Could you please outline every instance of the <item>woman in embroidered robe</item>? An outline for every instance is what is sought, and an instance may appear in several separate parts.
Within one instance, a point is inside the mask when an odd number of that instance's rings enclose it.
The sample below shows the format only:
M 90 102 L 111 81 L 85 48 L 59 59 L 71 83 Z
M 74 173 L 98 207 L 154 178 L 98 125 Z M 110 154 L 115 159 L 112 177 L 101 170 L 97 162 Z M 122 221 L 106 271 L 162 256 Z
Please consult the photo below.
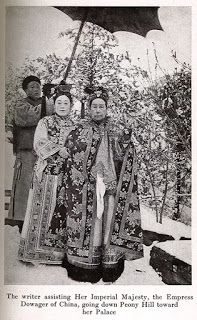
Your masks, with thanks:
M 58 247 L 57 249 L 47 245 L 45 241 L 53 212 L 56 202 L 56 194 L 58 183 L 59 172 L 63 162 L 67 158 L 68 154 L 67 150 L 64 146 L 66 137 L 73 128 L 73 124 L 69 117 L 71 105 L 71 97 L 69 92 L 67 93 L 59 93 L 54 97 L 55 109 L 55 114 L 51 116 L 47 116 L 40 120 L 36 129 L 34 139 L 34 148 L 37 155 L 38 159 L 35 165 L 34 172 L 32 189 L 30 189 L 27 207 L 26 214 L 21 236 L 19 251 L 19 259 L 27 262 L 38 263 L 61 264 L 63 255 L 62 248 Z
M 129 129 L 119 130 L 107 116 L 107 95 L 103 92 L 93 92 L 90 96 L 90 114 L 91 120 L 81 124 L 68 135 L 66 144 L 70 155 L 63 165 L 64 178 L 58 190 L 59 198 L 51 222 L 48 235 L 48 242 L 52 245 L 58 242 L 65 246 L 66 253 L 63 265 L 67 268 L 68 276 L 75 280 L 95 283 L 100 280 L 113 282 L 120 276 L 124 269 L 124 259 L 131 260 L 141 258 L 143 254 L 141 222 L 137 189 L 136 154 Z M 57 229 L 65 231 L 61 241 L 57 234 Z M 64 194 L 64 202 L 62 207 L 62 194 Z

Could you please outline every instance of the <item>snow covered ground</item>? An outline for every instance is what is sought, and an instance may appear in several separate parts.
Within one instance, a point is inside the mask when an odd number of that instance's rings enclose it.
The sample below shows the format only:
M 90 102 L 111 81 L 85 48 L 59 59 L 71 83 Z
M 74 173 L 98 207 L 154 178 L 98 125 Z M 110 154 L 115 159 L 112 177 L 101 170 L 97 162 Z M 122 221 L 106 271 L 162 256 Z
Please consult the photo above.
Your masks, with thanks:
M 163 217 L 163 221 L 162 224 L 156 222 L 156 219 L 155 214 L 151 209 L 144 206 L 141 206 L 141 208 L 142 226 L 143 230 L 147 230 L 162 234 L 171 235 L 175 240 L 179 240 L 181 237 L 190 238 L 191 238 L 191 227 L 180 222 L 175 221 L 167 217 Z
M 5 228 L 5 284 L 9 284 L 50 285 L 73 285 L 82 284 L 68 278 L 66 269 L 59 266 L 52 266 L 40 265 L 36 266 L 18 261 L 17 256 L 20 235 L 17 226 L 13 227 L 7 225 Z M 148 247 L 144 246 L 144 257 L 140 259 L 132 261 L 125 261 L 125 270 L 121 276 L 113 285 L 158 285 L 162 285 L 164 284 L 159 276 L 149 264 L 151 246 Z M 155 216 L 150 209 L 143 207 L 141 208 L 142 218 L 142 225 L 144 230 L 148 230 L 164 234 L 172 235 L 177 240 L 182 236 L 187 237 L 191 237 L 191 227 L 164 217 L 163 224 L 156 223 Z M 185 261 L 190 261 L 191 257 L 191 248 L 188 247 L 190 242 L 183 240 L 185 241 L 169 241 L 157 244 L 158 246 L 163 245 L 169 252 Z M 101 280 L 98 284 L 104 284 Z
M 36 266 L 18 261 L 17 256 L 19 242 L 20 236 L 17 226 L 13 227 L 7 225 L 5 228 L 5 284 L 11 284 L 46 285 L 76 285 L 81 283 L 72 280 L 67 277 L 67 270 L 59 266 L 52 266 L 40 265 Z M 121 277 L 112 285 L 164 285 L 160 278 L 154 270 L 149 264 L 149 254 L 151 247 L 144 247 L 144 257 L 140 259 L 133 261 L 126 261 L 125 265 L 125 269 Z M 98 284 L 102 285 L 104 284 L 101 280 Z
M 161 242 L 156 245 L 156 247 L 158 247 L 164 251 L 169 253 L 172 257 L 173 256 L 178 259 L 183 261 L 188 264 L 191 265 L 192 261 L 191 260 L 191 240 L 185 240 L 183 241 L 171 241 Z

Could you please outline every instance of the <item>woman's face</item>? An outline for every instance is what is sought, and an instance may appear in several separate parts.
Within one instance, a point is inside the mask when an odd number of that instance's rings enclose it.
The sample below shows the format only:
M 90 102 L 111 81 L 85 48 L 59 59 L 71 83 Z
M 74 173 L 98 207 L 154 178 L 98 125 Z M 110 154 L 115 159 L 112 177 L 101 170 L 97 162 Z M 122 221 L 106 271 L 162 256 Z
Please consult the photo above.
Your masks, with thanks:
M 103 120 L 106 116 L 107 112 L 107 108 L 106 103 L 103 99 L 99 98 L 97 98 L 93 100 L 90 107 L 90 115 L 92 119 L 96 121 Z
M 70 111 L 71 105 L 70 99 L 65 95 L 62 95 L 58 97 L 57 98 L 55 102 L 55 110 L 56 114 L 58 114 L 60 116 L 66 116 L 68 115 Z

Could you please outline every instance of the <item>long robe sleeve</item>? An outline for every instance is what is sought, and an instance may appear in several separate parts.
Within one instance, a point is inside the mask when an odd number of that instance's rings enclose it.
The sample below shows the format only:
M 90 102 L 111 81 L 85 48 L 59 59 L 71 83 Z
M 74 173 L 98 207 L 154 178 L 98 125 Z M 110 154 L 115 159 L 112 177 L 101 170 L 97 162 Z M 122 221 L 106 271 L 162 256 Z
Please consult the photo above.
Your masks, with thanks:
M 38 158 L 35 169 L 35 175 L 38 181 L 41 181 L 43 172 L 47 165 L 47 158 L 53 155 L 58 152 L 61 148 L 60 145 L 55 143 L 49 139 L 47 127 L 45 123 L 45 119 L 44 118 L 39 121 L 39 122 L 35 131 L 34 140 L 34 149 L 36 153 L 38 156 Z
M 55 143 L 48 138 L 48 133 L 44 118 L 43 120 L 42 118 L 39 122 L 35 131 L 34 140 L 34 149 L 39 158 L 40 158 L 43 160 L 45 160 L 52 155 L 56 153 L 61 149 L 60 145 Z

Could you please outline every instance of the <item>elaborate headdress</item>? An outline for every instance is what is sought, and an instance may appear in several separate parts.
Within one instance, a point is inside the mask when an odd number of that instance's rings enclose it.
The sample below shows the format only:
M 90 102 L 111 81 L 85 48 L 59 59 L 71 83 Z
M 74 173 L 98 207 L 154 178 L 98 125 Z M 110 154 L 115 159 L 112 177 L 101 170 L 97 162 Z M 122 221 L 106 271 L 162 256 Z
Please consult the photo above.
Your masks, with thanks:
M 57 97 L 61 96 L 62 95 L 66 95 L 72 103 L 72 97 L 70 91 L 72 86 L 71 84 L 67 84 L 63 79 L 58 86 L 57 86 L 55 90 L 56 93 L 53 97 L 54 102 L 56 101 Z
M 106 103 L 107 105 L 108 97 L 107 90 L 102 87 L 86 87 L 84 90 L 84 91 L 88 96 L 88 101 L 90 106 L 92 102 L 92 101 L 97 98 L 99 98 L 103 99 Z
M 67 83 L 63 80 L 61 80 L 61 81 L 57 87 L 57 93 L 58 91 L 68 93 L 70 94 L 70 91 L 72 87 L 72 85 Z

